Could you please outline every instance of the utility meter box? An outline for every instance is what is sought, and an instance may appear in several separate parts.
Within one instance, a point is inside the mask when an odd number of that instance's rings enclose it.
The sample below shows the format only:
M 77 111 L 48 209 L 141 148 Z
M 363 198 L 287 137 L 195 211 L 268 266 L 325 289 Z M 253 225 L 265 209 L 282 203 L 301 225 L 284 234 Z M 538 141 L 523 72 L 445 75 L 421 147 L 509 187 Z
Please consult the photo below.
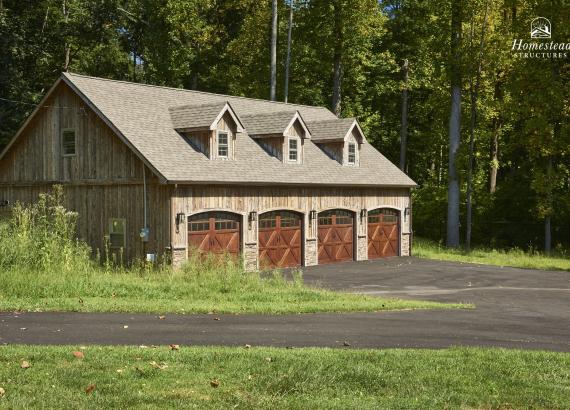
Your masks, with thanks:
M 148 228 L 142 228 L 140 232 L 140 236 L 142 241 L 144 242 L 148 242 L 149 240 L 149 234 L 150 232 Z

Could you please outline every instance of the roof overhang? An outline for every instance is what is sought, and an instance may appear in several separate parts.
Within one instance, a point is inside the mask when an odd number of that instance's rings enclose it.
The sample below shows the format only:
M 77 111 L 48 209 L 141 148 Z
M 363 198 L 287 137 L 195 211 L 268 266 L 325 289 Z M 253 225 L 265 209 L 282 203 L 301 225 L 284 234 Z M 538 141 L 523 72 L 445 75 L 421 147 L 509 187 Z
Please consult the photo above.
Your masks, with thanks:
M 348 140 L 349 137 L 353 131 L 354 130 L 356 130 L 359 136 L 359 144 L 362 144 L 366 142 L 366 139 L 364 133 L 359 124 L 357 120 L 355 119 L 349 128 L 343 139 L 344 141 Z
M 212 130 L 216 130 L 218 123 L 225 114 L 228 113 L 236 124 L 236 132 L 244 132 L 245 128 L 238 115 L 227 101 L 224 106 L 220 112 L 216 117 L 208 129 Z
M 287 133 L 291 127 L 296 123 L 294 122 L 299 122 L 305 134 L 305 139 L 309 139 L 311 138 L 311 134 L 305 122 L 302 117 L 298 111 L 296 111 L 293 117 L 283 132 L 283 136 L 287 136 L 288 134 Z
M 165 184 L 174 185 L 218 185 L 241 186 L 276 186 L 309 187 L 340 187 L 363 188 L 410 189 L 420 186 L 416 184 L 405 185 L 401 184 L 365 184 L 343 183 L 334 182 L 332 183 L 304 183 L 264 181 L 215 181 L 193 180 L 169 180 L 165 182 Z

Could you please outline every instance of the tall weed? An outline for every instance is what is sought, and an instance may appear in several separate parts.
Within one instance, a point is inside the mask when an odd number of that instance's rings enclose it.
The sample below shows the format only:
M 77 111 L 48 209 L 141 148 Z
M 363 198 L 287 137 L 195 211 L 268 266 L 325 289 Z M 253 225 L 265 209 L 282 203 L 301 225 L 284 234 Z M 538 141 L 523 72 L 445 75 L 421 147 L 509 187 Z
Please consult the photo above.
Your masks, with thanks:
M 23 269 L 46 272 L 51 271 L 60 271 L 83 270 L 93 267 L 90 258 L 90 248 L 84 243 L 76 239 L 76 233 L 77 213 L 66 210 L 63 205 L 64 201 L 63 187 L 56 185 L 50 193 L 42 193 L 36 203 L 26 205 L 19 203 L 15 204 L 8 221 L 0 224 L 0 269 L 6 270 L 17 269 Z

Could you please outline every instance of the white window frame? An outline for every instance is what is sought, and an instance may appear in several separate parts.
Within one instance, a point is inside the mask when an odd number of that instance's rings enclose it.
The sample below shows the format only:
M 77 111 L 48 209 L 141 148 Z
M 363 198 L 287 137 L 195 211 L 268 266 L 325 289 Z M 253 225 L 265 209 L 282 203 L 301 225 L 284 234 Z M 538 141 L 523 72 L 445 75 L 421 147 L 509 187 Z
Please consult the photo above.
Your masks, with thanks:
M 287 157 L 289 162 L 297 163 L 300 159 L 300 145 L 301 147 L 300 140 L 297 138 L 289 138 L 288 141 L 288 146 Z M 295 142 L 296 146 L 296 147 L 292 152 L 291 146 L 291 142 Z M 295 159 L 291 159 L 291 153 L 295 151 Z
M 65 128 L 61 130 L 61 148 L 62 156 L 65 157 L 73 157 L 77 155 L 77 134 L 75 129 L 73 128 Z M 65 150 L 65 142 L 64 135 L 69 132 L 73 132 L 74 141 L 73 144 L 74 152 L 72 153 L 66 153 Z
M 230 155 L 230 135 L 229 131 L 219 130 L 217 132 L 217 156 L 220 158 L 229 159 Z M 226 136 L 226 142 L 223 146 L 220 142 L 220 135 L 223 134 Z M 225 146 L 226 150 L 226 154 L 221 156 L 220 151 L 220 147 L 222 147 Z
M 347 152 L 347 163 L 350 165 L 356 165 L 357 161 L 357 150 L 356 143 L 354 142 L 350 142 L 348 143 Z M 355 148 L 354 149 L 354 151 L 352 161 L 351 160 L 351 147 Z

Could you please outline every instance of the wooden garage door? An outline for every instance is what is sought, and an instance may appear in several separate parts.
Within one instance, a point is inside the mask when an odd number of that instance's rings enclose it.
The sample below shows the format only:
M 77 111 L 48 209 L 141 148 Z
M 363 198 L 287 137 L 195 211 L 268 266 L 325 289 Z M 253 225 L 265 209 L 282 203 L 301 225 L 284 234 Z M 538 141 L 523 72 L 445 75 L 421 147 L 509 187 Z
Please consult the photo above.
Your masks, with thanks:
M 188 221 L 188 238 L 189 252 L 196 250 L 201 253 L 212 253 L 219 254 L 226 253 L 238 257 L 240 250 L 240 224 L 241 216 L 226 212 L 206 212 L 191 216 Z
M 273 267 L 293 267 L 301 265 L 302 250 L 302 226 L 301 215 L 288 211 L 275 211 L 266 213 L 260 215 L 259 220 L 259 251 L 260 265 L 262 268 Z
M 353 260 L 353 234 L 354 218 L 352 212 L 343 210 L 332 210 L 319 213 L 318 222 L 318 263 L 321 264 L 337 262 L 349 260 Z
M 368 259 L 383 257 L 396 256 L 399 254 L 399 213 L 391 209 L 376 209 L 368 213 Z

